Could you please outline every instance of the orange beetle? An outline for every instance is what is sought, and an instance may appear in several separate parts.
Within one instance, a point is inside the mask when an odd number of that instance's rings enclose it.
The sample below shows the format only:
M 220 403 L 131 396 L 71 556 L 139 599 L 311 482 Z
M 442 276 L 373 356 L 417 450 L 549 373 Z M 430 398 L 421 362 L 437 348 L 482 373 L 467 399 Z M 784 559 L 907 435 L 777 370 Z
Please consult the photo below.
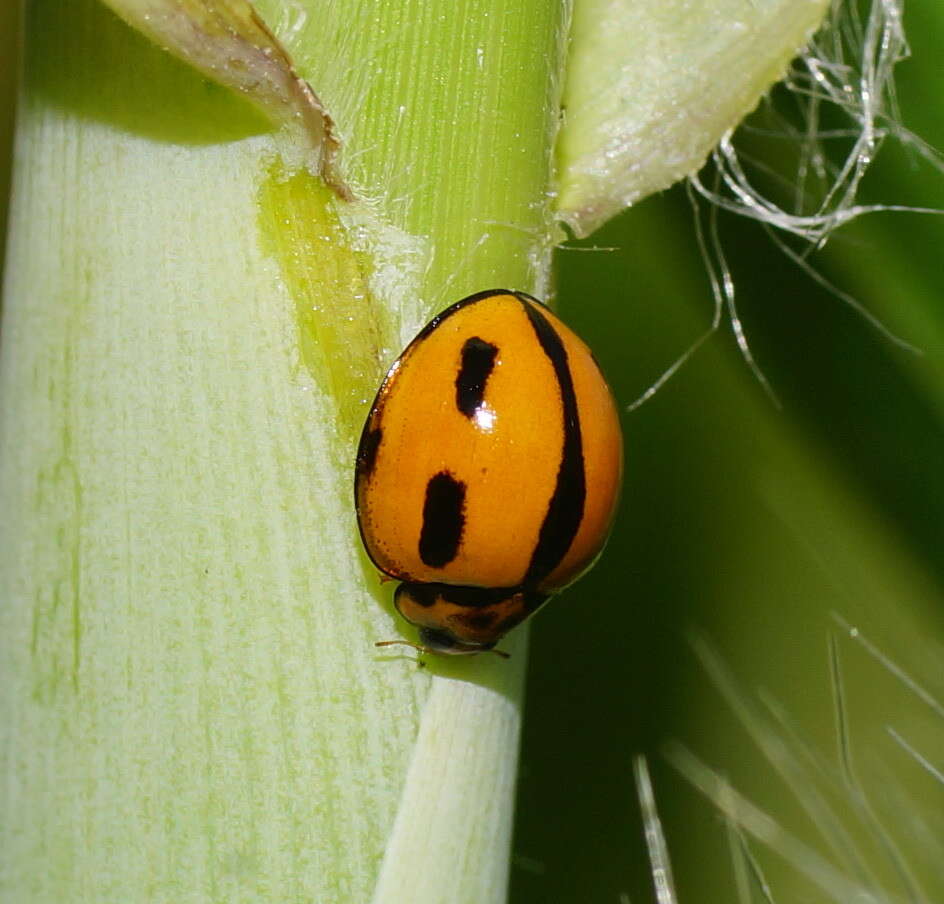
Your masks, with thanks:
M 622 438 L 614 399 L 587 345 L 541 303 L 520 291 L 493 290 L 466 297 L 439 314 L 422 330 L 390 368 L 376 396 L 362 434 L 356 459 L 355 502 L 360 532 L 369 557 L 380 571 L 402 582 L 395 593 L 395 607 L 407 621 L 419 627 L 419 650 L 464 655 L 490 650 L 502 636 L 593 565 L 607 539 L 617 503 L 622 475 Z

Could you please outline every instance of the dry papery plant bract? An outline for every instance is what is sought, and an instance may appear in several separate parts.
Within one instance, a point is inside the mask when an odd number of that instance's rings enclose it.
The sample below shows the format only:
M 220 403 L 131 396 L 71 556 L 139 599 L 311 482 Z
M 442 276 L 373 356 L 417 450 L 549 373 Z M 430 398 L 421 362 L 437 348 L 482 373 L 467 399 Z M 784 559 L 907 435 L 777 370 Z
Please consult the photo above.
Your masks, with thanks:
M 630 410 L 649 399 L 719 327 L 726 314 L 744 359 L 775 402 L 777 397 L 755 360 L 736 305 L 736 281 L 727 260 L 718 215 L 722 211 L 757 221 L 784 255 L 837 298 L 850 306 L 895 344 L 914 351 L 914 346 L 895 334 L 849 292 L 827 280 L 808 259 L 841 227 L 864 214 L 917 213 L 940 215 L 943 211 L 911 204 L 860 202 L 862 182 L 887 139 L 896 140 L 944 176 L 944 157 L 902 124 L 896 101 L 894 69 L 909 53 L 903 25 L 901 0 L 835 0 L 825 23 L 793 64 L 784 82 L 769 95 L 748 122 L 724 136 L 703 169 L 689 178 L 689 195 L 697 238 L 711 284 L 715 307 L 710 327 L 630 406 Z M 751 150 L 760 141 L 766 141 L 765 153 Z

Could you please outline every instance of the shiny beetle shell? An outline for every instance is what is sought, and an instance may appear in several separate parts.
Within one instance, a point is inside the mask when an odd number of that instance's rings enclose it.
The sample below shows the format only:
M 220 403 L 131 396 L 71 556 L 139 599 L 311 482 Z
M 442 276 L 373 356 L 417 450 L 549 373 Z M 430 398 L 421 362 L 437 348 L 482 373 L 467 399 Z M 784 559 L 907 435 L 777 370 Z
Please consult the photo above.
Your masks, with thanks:
M 391 367 L 376 396 L 361 437 L 356 464 L 355 501 L 360 530 L 368 555 L 379 570 L 402 582 L 394 600 L 401 615 L 419 628 L 423 647 L 437 652 L 472 653 L 490 649 L 504 634 L 592 565 L 608 536 L 618 498 L 622 472 L 622 439 L 616 407 L 608 387 L 588 347 L 539 301 L 521 292 L 495 290 L 466 297 L 437 316 L 423 329 Z

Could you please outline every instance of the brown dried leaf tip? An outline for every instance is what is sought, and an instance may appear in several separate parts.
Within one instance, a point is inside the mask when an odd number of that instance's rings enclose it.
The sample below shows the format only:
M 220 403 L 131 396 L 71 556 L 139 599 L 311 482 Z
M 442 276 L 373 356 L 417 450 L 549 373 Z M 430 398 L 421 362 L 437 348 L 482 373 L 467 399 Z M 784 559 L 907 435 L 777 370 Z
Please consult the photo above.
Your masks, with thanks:
M 162 47 L 219 84 L 245 94 L 274 123 L 294 125 L 301 130 L 314 155 L 315 167 L 325 182 L 344 200 L 352 200 L 352 193 L 337 169 L 337 156 L 340 145 L 332 119 L 310 85 L 297 74 L 290 56 L 248 0 L 104 0 L 121 18 Z

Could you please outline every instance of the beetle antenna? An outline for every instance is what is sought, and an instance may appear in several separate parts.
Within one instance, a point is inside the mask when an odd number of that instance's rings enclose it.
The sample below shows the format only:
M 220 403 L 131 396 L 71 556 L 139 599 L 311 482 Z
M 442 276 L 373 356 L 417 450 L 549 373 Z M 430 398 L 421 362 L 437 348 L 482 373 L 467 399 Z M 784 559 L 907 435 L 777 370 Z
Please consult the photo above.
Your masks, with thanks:
M 396 645 L 403 645 L 408 646 L 422 653 L 435 655 L 436 651 L 430 648 L 408 640 L 399 639 L 397 640 L 381 641 L 375 642 L 375 647 L 386 647 Z M 493 648 L 480 651 L 493 653 L 505 659 L 510 659 L 510 654 L 504 651 Z
M 396 645 L 405 645 L 413 648 L 422 653 L 432 653 L 432 650 L 420 644 L 406 640 L 390 640 L 388 641 L 381 641 L 375 642 L 375 647 L 384 647 Z

